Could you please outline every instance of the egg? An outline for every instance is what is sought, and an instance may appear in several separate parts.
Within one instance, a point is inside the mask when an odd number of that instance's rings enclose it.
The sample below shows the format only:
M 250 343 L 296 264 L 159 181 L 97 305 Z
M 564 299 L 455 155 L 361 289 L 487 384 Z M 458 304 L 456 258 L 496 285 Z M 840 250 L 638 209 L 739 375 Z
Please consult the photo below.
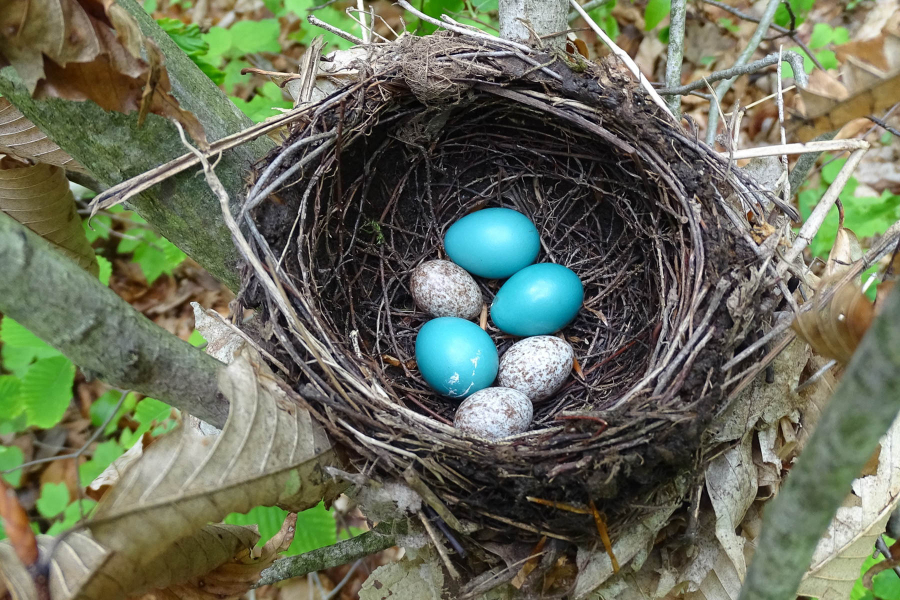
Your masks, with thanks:
M 444 247 L 447 254 L 452 261 L 470 273 L 487 278 L 507 278 L 536 260 L 540 247 L 540 238 L 537 229 L 528 217 L 514 210 L 506 208 L 486 208 L 470 214 L 458 220 L 447 231 L 444 238 Z
M 482 310 L 483 302 L 481 291 L 472 276 L 459 266 L 449 261 L 441 260 L 423 262 L 413 270 L 410 282 L 410 290 L 417 306 L 424 311 L 436 317 L 457 317 L 465 319 L 472 319 L 478 316 Z
M 521 340 L 510 347 L 503 355 L 500 361 L 498 381 L 500 386 L 517 390 L 523 393 L 533 402 L 539 402 L 552 396 L 562 385 L 570 373 L 573 365 L 574 351 L 570 344 L 559 338 L 551 336 L 535 336 Z
M 427 322 L 421 328 L 415 341 L 415 355 L 419 370 L 428 385 L 440 394 L 453 398 L 463 398 L 491 385 L 496 378 L 499 360 L 496 348 L 489 335 L 473 322 L 454 317 L 441 317 Z
M 508 279 L 497 292 L 491 307 L 491 319 L 498 328 L 506 333 L 518 336 L 531 336 L 551 334 L 563 328 L 575 319 L 582 304 L 584 295 L 582 282 L 576 274 L 565 266 L 551 263 L 541 263 L 526 267 Z
M 454 420 L 454 428 L 491 440 L 495 440 L 527 431 L 531 423 L 533 415 L 533 405 L 526 395 L 516 390 L 503 387 L 492 387 L 478 391 L 462 402 L 458 408 Z

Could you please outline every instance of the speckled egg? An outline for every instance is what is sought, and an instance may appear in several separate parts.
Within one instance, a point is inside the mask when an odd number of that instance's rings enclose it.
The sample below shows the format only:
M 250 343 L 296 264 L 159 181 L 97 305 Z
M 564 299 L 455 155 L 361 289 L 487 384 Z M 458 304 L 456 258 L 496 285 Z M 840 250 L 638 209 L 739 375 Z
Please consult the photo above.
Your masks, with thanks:
M 453 398 L 464 398 L 491 385 L 496 378 L 499 360 L 497 350 L 490 336 L 475 323 L 457 317 L 440 317 L 427 322 L 420 329 L 415 341 L 415 356 L 419 370 L 428 385 L 440 394 Z
M 538 230 L 528 217 L 514 210 L 506 208 L 486 208 L 472 213 L 460 219 L 450 226 L 444 237 L 444 247 L 451 260 L 472 274 L 487 278 L 507 278 L 536 260 L 540 249 L 540 238 Z
M 501 386 L 514 389 L 523 393 L 533 402 L 539 402 L 552 396 L 562 385 L 570 373 L 573 365 L 574 351 L 569 343 L 557 337 L 549 336 L 537 336 L 524 339 L 511 346 L 503 355 L 500 361 L 498 382 Z
M 436 317 L 455 317 L 472 320 L 480 314 L 483 304 L 481 292 L 472 276 L 459 266 L 449 261 L 441 260 L 433 260 L 418 265 L 413 271 L 410 282 L 410 289 L 416 305 L 422 310 Z
M 582 305 L 584 294 L 583 284 L 578 276 L 571 270 L 561 264 L 541 263 L 529 266 L 516 273 L 503 284 L 494 298 L 490 311 L 492 321 L 502 332 L 521 337 L 551 334 L 560 330 L 575 319 Z
M 513 389 L 502 387 L 492 387 L 477 391 L 459 405 L 454 420 L 454 426 L 458 429 L 491 440 L 495 440 L 527 431 L 531 423 L 533 415 L 533 405 L 525 394 Z

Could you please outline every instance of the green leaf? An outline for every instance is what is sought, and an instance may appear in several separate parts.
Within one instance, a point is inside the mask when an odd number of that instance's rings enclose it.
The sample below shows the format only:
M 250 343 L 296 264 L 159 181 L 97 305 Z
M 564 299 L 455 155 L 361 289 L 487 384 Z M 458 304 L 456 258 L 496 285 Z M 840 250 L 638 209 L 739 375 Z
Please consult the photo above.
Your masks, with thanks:
M 834 31 L 831 26 L 825 23 L 816 23 L 814 26 L 809 43 L 810 48 L 815 49 L 821 48 L 831 43 L 834 37 Z
M 834 181 L 846 162 L 846 158 L 841 158 L 836 160 L 832 160 L 823 166 L 821 174 L 824 182 L 829 185 Z M 828 160 L 827 156 L 825 160 Z
M 17 446 L 9 445 L 11 446 L 0 446 L 0 471 L 4 471 L 18 467 L 24 463 L 24 455 L 21 449 Z M 3 479 L 10 485 L 14 487 L 18 487 L 21 481 L 22 474 L 22 470 L 17 470 L 10 473 L 3 475 Z
M 832 42 L 836 45 L 840 45 L 848 43 L 850 39 L 849 32 L 845 27 L 839 26 L 834 29 L 834 36 Z
M 118 441 L 114 440 L 108 440 L 97 445 L 95 449 L 91 460 L 82 463 L 79 467 L 79 477 L 83 486 L 88 486 L 111 464 L 120 456 L 124 453 L 124 449 Z
M 158 400 L 151 398 L 145 398 L 138 403 L 135 409 L 134 417 L 137 422 L 142 424 L 146 423 L 149 424 L 155 421 L 160 422 L 170 417 L 172 409 L 170 406 Z
M 66 411 L 73 396 L 72 389 L 75 373 L 75 367 L 65 356 L 38 359 L 28 370 L 22 381 L 20 393 L 29 425 L 47 429 L 59 423 Z
M 796 19 L 794 25 L 797 27 L 804 22 L 806 17 L 813 5 L 815 0 L 788 0 L 791 6 Z M 783 2 L 776 11 L 774 19 L 775 23 L 783 27 L 790 27 L 790 14 Z
M 27 417 L 23 411 L 21 414 L 11 419 L 0 419 L 0 435 L 7 435 L 12 433 L 16 433 L 24 431 L 28 428 Z
M 36 502 L 36 507 L 39 513 L 46 518 L 52 518 L 62 513 L 69 504 L 70 498 L 68 488 L 64 482 L 56 483 L 48 483 L 43 484 L 41 491 L 41 496 Z
M 112 226 L 111 218 L 107 215 L 98 215 L 91 219 L 84 219 L 82 223 L 84 228 L 85 234 L 89 242 L 92 243 L 98 239 L 107 239 Z
M 143 5 L 144 10 L 149 14 L 151 14 L 157 10 L 157 0 L 144 0 Z
M 210 28 L 209 32 L 201 36 L 202 40 L 209 46 L 206 53 L 206 59 L 215 65 L 230 51 L 233 41 L 233 36 L 230 30 L 220 27 L 215 26 Z
M 718 22 L 719 26 L 723 28 L 732 33 L 737 33 L 740 31 L 740 27 L 730 18 L 720 18 Z
M 96 501 L 89 498 L 84 498 L 71 503 L 63 511 L 62 520 L 55 523 L 47 530 L 47 535 L 55 536 L 75 526 L 81 519 L 82 512 L 86 518 L 96 505 Z
M 335 521 L 332 513 L 324 507 L 324 503 L 320 503 L 314 507 L 298 514 L 295 536 L 293 542 L 285 554 L 289 556 L 298 554 L 333 544 L 337 541 Z M 259 545 L 265 544 L 281 527 L 288 513 L 277 507 L 255 507 L 245 514 L 233 513 L 225 518 L 225 523 L 237 525 L 258 525 L 260 536 Z
M 671 0 L 649 0 L 645 9 L 644 15 L 645 25 L 645 30 L 650 31 L 660 24 L 669 14 L 671 6 Z
M 831 70 L 838 69 L 839 63 L 834 52 L 831 50 L 823 50 L 816 53 L 816 57 L 826 70 Z
M 163 237 L 158 237 L 151 232 L 147 232 L 155 240 L 151 243 L 139 244 L 134 248 L 133 259 L 139 265 L 147 280 L 148 284 L 152 284 L 163 273 L 170 274 L 186 257 L 185 253 Z
M 670 28 L 671 27 L 667 26 L 662 28 L 661 28 L 658 34 L 658 38 L 660 42 L 664 44 L 669 44 Z
M 289 556 L 303 553 L 336 543 L 336 526 L 333 514 L 325 508 L 324 503 L 321 502 L 316 506 L 298 514 L 296 530 L 294 540 L 285 555 Z
M 46 343 L 29 331 L 8 317 L 4 317 L 0 323 L 0 341 L 4 345 L 0 349 L 0 359 L 4 368 L 21 378 L 28 369 L 33 360 L 61 355 L 58 351 Z
M 96 259 L 98 263 L 99 267 L 98 279 L 104 286 L 108 286 L 112 271 L 112 263 L 104 257 L 98 255 Z
M 272 82 L 267 82 L 260 89 L 257 94 L 248 102 L 238 98 L 232 98 L 232 101 L 250 118 L 256 122 L 264 121 L 265 119 L 279 113 L 274 107 L 287 108 L 292 108 L 292 102 L 284 99 L 282 91 L 277 85 Z
M 201 347 L 208 343 L 207 341 L 199 331 L 195 329 L 191 334 L 187 342 L 196 347 Z
M 6 419 L 14 418 L 20 414 L 24 408 L 21 399 L 20 391 L 21 387 L 21 381 L 15 375 L 0 375 L 0 414 Z
M 257 21 L 245 20 L 236 22 L 230 29 L 232 37 L 232 53 L 241 56 L 248 54 L 261 52 L 278 53 L 282 50 L 279 44 L 280 26 L 277 19 L 264 19 Z
M 134 393 L 129 393 L 124 400 L 115 417 L 109 418 L 112 412 L 118 404 L 122 392 L 115 390 L 109 390 L 93 402 L 89 409 L 89 415 L 91 422 L 94 427 L 99 427 L 105 422 L 109 421 L 103 434 L 109 435 L 118 429 L 118 421 L 124 416 L 133 410 L 136 404 L 136 397 Z
M 891 570 L 886 570 L 874 576 L 872 584 L 872 590 L 875 596 L 880 600 L 900 600 L 900 578 Z

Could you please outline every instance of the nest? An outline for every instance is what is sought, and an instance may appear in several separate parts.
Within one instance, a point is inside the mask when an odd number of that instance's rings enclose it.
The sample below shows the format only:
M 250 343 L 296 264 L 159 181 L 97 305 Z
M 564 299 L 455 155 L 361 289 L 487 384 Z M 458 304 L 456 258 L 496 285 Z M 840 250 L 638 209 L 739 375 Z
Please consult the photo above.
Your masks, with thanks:
M 774 200 L 720 156 L 688 134 L 613 65 L 594 65 L 572 57 L 520 52 L 501 41 L 446 33 L 370 47 L 357 79 L 309 108 L 308 116 L 260 166 L 247 202 L 258 255 L 279 278 L 291 305 L 267 295 L 250 274 L 240 299 L 264 311 L 262 344 L 286 366 L 307 406 L 366 477 L 407 482 L 452 528 L 484 538 L 533 539 L 541 535 L 579 541 L 596 533 L 595 514 L 604 512 L 612 534 L 652 509 L 682 501 L 686 478 L 698 476 L 711 449 L 703 432 L 759 369 L 760 350 L 727 370 L 722 365 L 768 328 L 771 313 L 781 297 L 765 273 L 775 244 L 758 245 L 757 229 L 783 229 L 784 215 L 768 209 Z M 430 317 L 414 307 L 409 288 L 409 273 L 421 262 L 445 257 L 441 240 L 449 224 L 482 207 L 510 207 L 530 216 L 541 233 L 542 250 L 537 262 L 558 262 L 574 270 L 585 284 L 585 304 L 575 322 L 562 331 L 575 350 L 578 367 L 557 395 L 537 406 L 531 431 L 493 444 L 461 433 L 450 425 L 458 402 L 435 395 L 415 368 L 414 345 L 417 332 Z M 501 355 L 515 340 L 488 324 Z M 479 280 L 488 305 L 502 282 Z

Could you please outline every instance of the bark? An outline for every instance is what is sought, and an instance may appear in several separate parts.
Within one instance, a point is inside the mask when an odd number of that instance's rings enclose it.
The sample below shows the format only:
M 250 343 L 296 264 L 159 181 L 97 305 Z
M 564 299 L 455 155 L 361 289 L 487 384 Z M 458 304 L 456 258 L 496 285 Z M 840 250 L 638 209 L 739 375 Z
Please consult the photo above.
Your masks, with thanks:
M 536 44 L 534 36 L 537 35 L 544 46 L 552 48 L 563 48 L 565 44 L 565 35 L 568 28 L 568 0 L 500 0 L 499 7 L 500 36 L 505 39 L 525 43 Z M 543 37 L 557 34 L 552 37 Z
M 223 364 L 154 324 L 86 271 L 54 249 L 50 244 L 6 215 L 0 212 L 0 308 L 1 312 L 18 322 L 64 354 L 88 374 L 92 374 L 114 386 L 135 391 L 156 398 L 220 428 L 224 425 L 230 405 L 218 391 L 217 373 Z
M 0 69 L 0 93 L 6 97 L 30 120 L 73 157 L 88 168 L 96 179 L 105 186 L 111 186 L 184 154 L 185 150 L 173 125 L 162 117 L 149 114 L 142 128 L 137 128 L 137 113 L 129 115 L 104 111 L 92 102 L 76 102 L 57 99 L 33 100 L 12 68 Z M 239 256 L 222 219 L 218 202 L 202 178 L 190 171 L 174 177 L 131 201 L 133 208 L 162 234 L 235 291 L 239 287 L 238 264 Z M 208 140 L 212 141 L 241 130 L 252 124 L 227 97 L 175 44 L 133 0 L 118 1 L 136 17 L 145 35 L 155 40 L 163 52 L 174 93 L 182 107 L 194 113 L 205 128 Z M 272 143 L 264 137 L 227 152 L 217 166 L 217 173 L 236 203 L 250 167 L 272 147 Z
M 779 600 L 795 597 L 802 577 L 808 568 L 816 545 L 851 489 L 851 483 L 857 477 L 900 410 L 900 294 L 895 290 L 888 298 L 882 313 L 870 327 L 819 422 L 809 442 L 787 478 L 786 483 L 766 511 L 759 543 L 740 598 L 744 600 Z

